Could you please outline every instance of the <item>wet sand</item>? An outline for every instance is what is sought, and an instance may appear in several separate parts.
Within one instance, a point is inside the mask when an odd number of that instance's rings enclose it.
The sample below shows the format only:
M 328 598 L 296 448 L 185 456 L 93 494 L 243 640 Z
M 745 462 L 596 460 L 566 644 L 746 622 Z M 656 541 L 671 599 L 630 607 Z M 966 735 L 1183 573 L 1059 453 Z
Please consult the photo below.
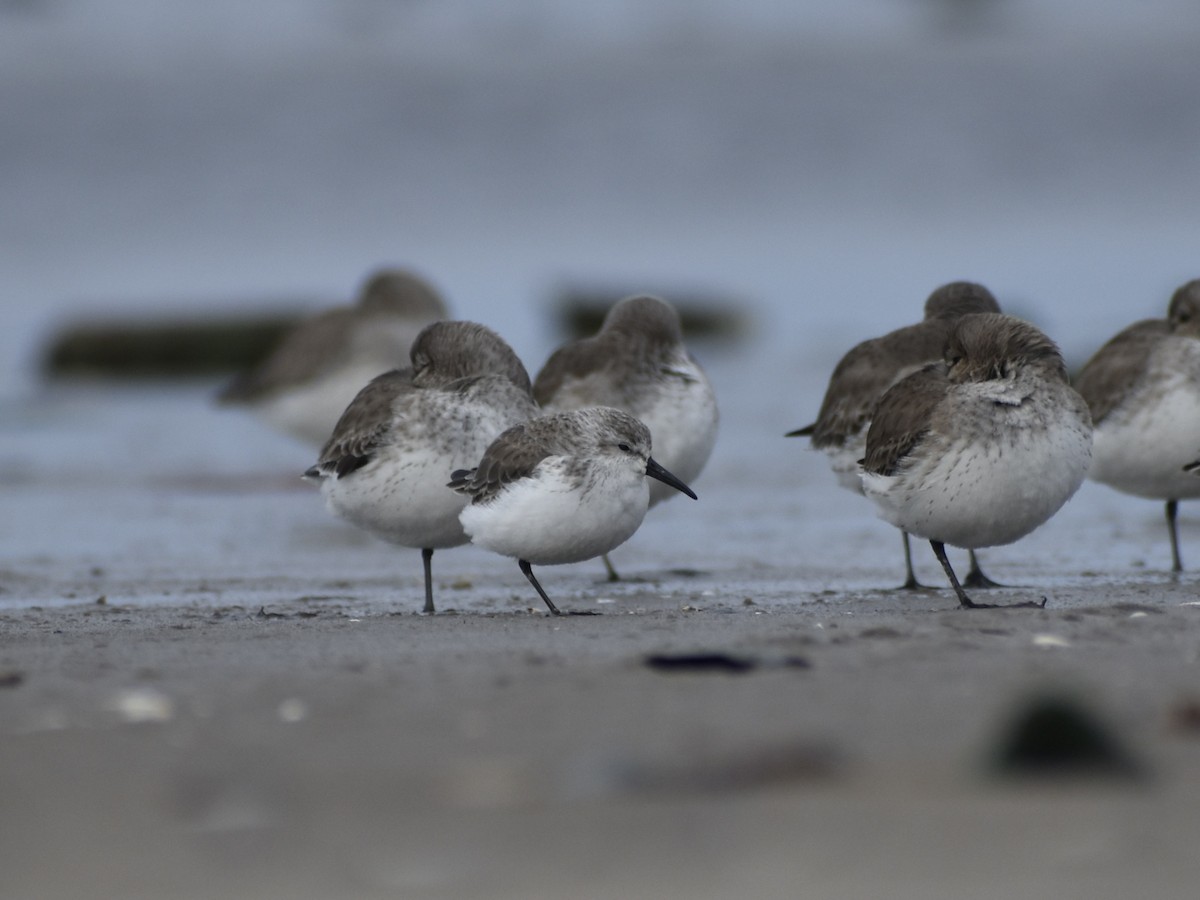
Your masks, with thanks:
M 1030 539 L 982 555 L 990 575 L 1016 586 L 986 596 L 999 603 L 1048 596 L 1047 609 L 959 611 L 926 546 L 918 545 L 918 572 L 936 591 L 899 593 L 900 542 L 862 500 L 836 488 L 822 457 L 789 441 L 760 441 L 792 397 L 732 409 L 710 470 L 696 483 L 700 503 L 665 503 L 613 558 L 629 580 L 606 585 L 599 562 L 539 570 L 542 583 L 562 609 L 598 615 L 549 617 L 513 562 L 467 547 L 434 556 L 439 614 L 421 617 L 420 555 L 375 543 L 325 515 L 314 492 L 286 475 L 306 453 L 268 439 L 254 423 L 204 408 L 200 392 L 82 402 L 73 393 L 53 398 L 19 432 L 34 448 L 22 476 L 9 466 L 0 629 L 0 897 L 914 897 L 1191 897 L 1200 871 L 1200 650 L 1197 575 L 1170 578 L 1160 508 L 1091 485 Z M 1020 712 L 1044 697 L 1062 697 L 1099 721 L 1128 767 L 1079 765 L 1041 776 L 996 768 Z M 172 435 L 155 463 L 125 472 L 126 444 L 145 444 L 147 420 Z M 1182 520 L 1185 561 L 1199 536 L 1186 506 Z M 220 447 L 242 443 L 236 464 Z

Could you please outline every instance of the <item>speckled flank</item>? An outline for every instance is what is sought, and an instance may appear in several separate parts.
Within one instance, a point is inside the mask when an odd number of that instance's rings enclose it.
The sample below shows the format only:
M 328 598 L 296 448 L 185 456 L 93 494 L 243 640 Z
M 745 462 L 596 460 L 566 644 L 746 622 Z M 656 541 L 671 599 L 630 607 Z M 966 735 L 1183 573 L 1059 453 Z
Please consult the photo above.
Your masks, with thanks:
M 390 372 L 375 379 L 356 396 L 339 421 L 318 462 L 305 475 L 320 481 L 330 511 L 383 539 L 427 552 L 467 542 L 458 517 L 468 498 L 445 487 L 453 471 L 476 463 L 497 434 L 537 413 L 529 391 L 528 375 L 512 350 L 494 332 L 476 323 L 440 322 L 423 329 L 411 349 L 412 369 Z M 426 570 L 426 611 L 432 611 L 432 587 Z
M 468 379 L 469 385 L 446 391 L 431 389 L 404 394 L 394 405 L 391 426 L 365 465 L 342 477 L 327 478 L 322 485 L 331 511 L 387 540 L 409 547 L 449 547 L 467 542 L 457 518 L 466 500 L 444 486 L 454 470 L 475 464 L 493 438 L 505 428 L 536 411 L 526 394 L 506 379 L 495 375 Z
M 1030 325 L 998 314 L 965 317 L 956 328 L 948 366 L 933 366 L 896 384 L 883 397 L 868 435 L 863 480 L 865 493 L 878 504 L 882 517 L 911 534 L 960 547 L 975 548 L 1014 542 L 1047 520 L 1078 488 L 1090 463 L 1091 425 L 1085 402 L 1068 384 L 1057 347 Z

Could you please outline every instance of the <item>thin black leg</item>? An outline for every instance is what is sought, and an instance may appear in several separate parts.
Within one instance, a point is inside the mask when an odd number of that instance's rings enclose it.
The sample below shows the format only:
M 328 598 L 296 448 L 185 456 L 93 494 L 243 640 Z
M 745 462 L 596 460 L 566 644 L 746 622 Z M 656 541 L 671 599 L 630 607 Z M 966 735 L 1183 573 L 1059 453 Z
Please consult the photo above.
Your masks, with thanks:
M 904 554 L 906 574 L 906 578 L 901 588 L 903 590 L 925 590 L 926 586 L 921 584 L 917 579 L 914 572 L 909 534 L 903 530 L 901 531 Z
M 434 550 L 431 548 L 422 548 L 422 557 L 424 569 L 425 591 L 425 604 L 423 612 L 426 614 L 433 614 L 435 610 L 433 598 L 433 592 L 432 571 L 431 562 Z
M 538 593 L 547 606 L 552 615 L 560 615 L 561 613 L 547 595 L 534 575 L 529 562 L 525 560 L 518 560 L 519 566 L 522 571 Z
M 1169 531 L 1173 561 L 1172 572 L 1178 573 L 1183 571 L 1179 549 L 1177 530 L 1177 516 L 1178 500 L 1172 499 L 1166 502 L 1165 512 Z
M 982 589 L 999 588 L 1004 586 L 988 577 L 981 568 L 974 550 L 969 550 L 969 560 L 970 566 L 969 571 L 963 583 L 967 587 L 975 589 Z
M 955 592 L 962 608 L 976 608 L 976 604 L 968 597 L 960 583 L 948 559 L 942 542 L 931 540 L 930 542 L 935 555 L 942 567 Z
M 607 582 L 617 582 L 621 581 L 621 577 L 611 562 L 609 558 L 608 554 L 603 554 L 602 559 L 607 571 Z
M 970 599 L 959 582 L 946 555 L 943 542 L 931 540 L 930 543 L 937 558 L 941 564 L 958 598 L 961 608 L 1045 608 L 1045 598 L 1040 603 L 1030 601 L 1004 605 L 976 603 Z

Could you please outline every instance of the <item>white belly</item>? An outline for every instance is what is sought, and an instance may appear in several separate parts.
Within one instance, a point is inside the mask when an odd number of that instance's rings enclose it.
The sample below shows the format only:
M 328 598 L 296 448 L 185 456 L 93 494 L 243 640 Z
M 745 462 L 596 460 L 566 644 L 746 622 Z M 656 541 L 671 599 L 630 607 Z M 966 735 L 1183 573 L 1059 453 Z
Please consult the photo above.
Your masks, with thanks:
M 1052 421 L 1045 429 L 1016 431 L 993 443 L 952 441 L 944 453 L 931 453 L 895 475 L 862 474 L 864 492 L 877 503 L 882 517 L 910 534 L 964 548 L 975 548 L 1013 543 L 1046 521 L 1073 495 L 1086 474 L 1090 457 L 1089 431 L 1068 416 L 1064 421 Z
M 376 450 L 372 461 L 343 477 L 328 476 L 322 480 L 322 489 L 330 511 L 390 542 L 414 548 L 447 548 L 467 542 L 458 516 L 469 498 L 447 487 L 453 471 L 475 467 L 492 441 L 505 429 L 527 418 L 535 409 L 516 387 L 506 385 L 499 393 L 485 388 L 484 400 L 433 393 L 416 395 L 403 413 L 415 424 L 394 435 Z
M 387 541 L 408 547 L 437 549 L 460 545 L 468 541 L 458 518 L 468 498 L 446 487 L 453 469 L 476 464 L 482 451 L 469 464 L 461 461 L 457 464 L 443 456 L 431 453 L 407 453 L 402 455 L 389 448 L 381 452 L 375 460 L 344 478 L 326 478 L 322 483 L 322 490 L 329 508 L 333 513 Z
M 670 376 L 655 394 L 653 401 L 644 408 L 631 410 L 651 431 L 652 457 L 666 469 L 689 485 L 700 475 L 712 452 L 717 437 L 718 413 L 714 392 L 703 373 L 691 366 L 694 380 L 688 381 Z M 649 486 L 650 506 L 654 505 L 678 494 L 677 489 L 653 479 Z
M 689 485 L 701 473 L 711 454 L 717 437 L 719 414 L 714 390 L 705 373 L 689 358 L 681 357 L 671 362 L 670 368 L 687 376 L 662 373 L 652 381 L 644 382 L 631 398 L 613 386 L 607 378 L 600 375 L 590 376 L 567 383 L 544 408 L 547 412 L 579 409 L 597 405 L 608 405 L 623 409 L 643 422 L 651 432 L 652 445 L 651 454 L 658 463 Z M 651 506 L 680 493 L 668 485 L 652 479 L 649 489 Z
M 643 520 L 648 507 L 648 487 L 644 476 L 622 471 L 611 477 L 600 477 L 587 491 L 581 490 L 553 466 L 543 463 L 536 473 L 510 485 L 489 503 L 468 505 L 461 513 L 461 523 L 473 543 L 499 554 L 542 565 L 578 562 L 609 552 L 633 535 Z
M 1096 428 L 1094 440 L 1094 462 L 1088 477 L 1123 492 L 1147 498 L 1164 500 L 1200 497 L 1200 476 L 1183 471 L 1183 466 L 1200 458 L 1200 391 L 1194 383 L 1180 375 L 1166 389 L 1157 401 L 1138 406 L 1126 414 L 1114 413 Z

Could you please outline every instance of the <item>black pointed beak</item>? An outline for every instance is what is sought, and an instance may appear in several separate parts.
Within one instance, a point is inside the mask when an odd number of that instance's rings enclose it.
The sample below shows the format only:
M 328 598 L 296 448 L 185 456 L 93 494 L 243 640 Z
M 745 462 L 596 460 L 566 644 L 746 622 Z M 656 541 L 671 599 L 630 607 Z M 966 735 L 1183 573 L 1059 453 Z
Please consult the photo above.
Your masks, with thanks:
M 648 458 L 646 469 L 646 475 L 656 479 L 672 487 L 693 499 L 698 499 L 696 494 L 683 482 L 659 464 L 652 458 Z

